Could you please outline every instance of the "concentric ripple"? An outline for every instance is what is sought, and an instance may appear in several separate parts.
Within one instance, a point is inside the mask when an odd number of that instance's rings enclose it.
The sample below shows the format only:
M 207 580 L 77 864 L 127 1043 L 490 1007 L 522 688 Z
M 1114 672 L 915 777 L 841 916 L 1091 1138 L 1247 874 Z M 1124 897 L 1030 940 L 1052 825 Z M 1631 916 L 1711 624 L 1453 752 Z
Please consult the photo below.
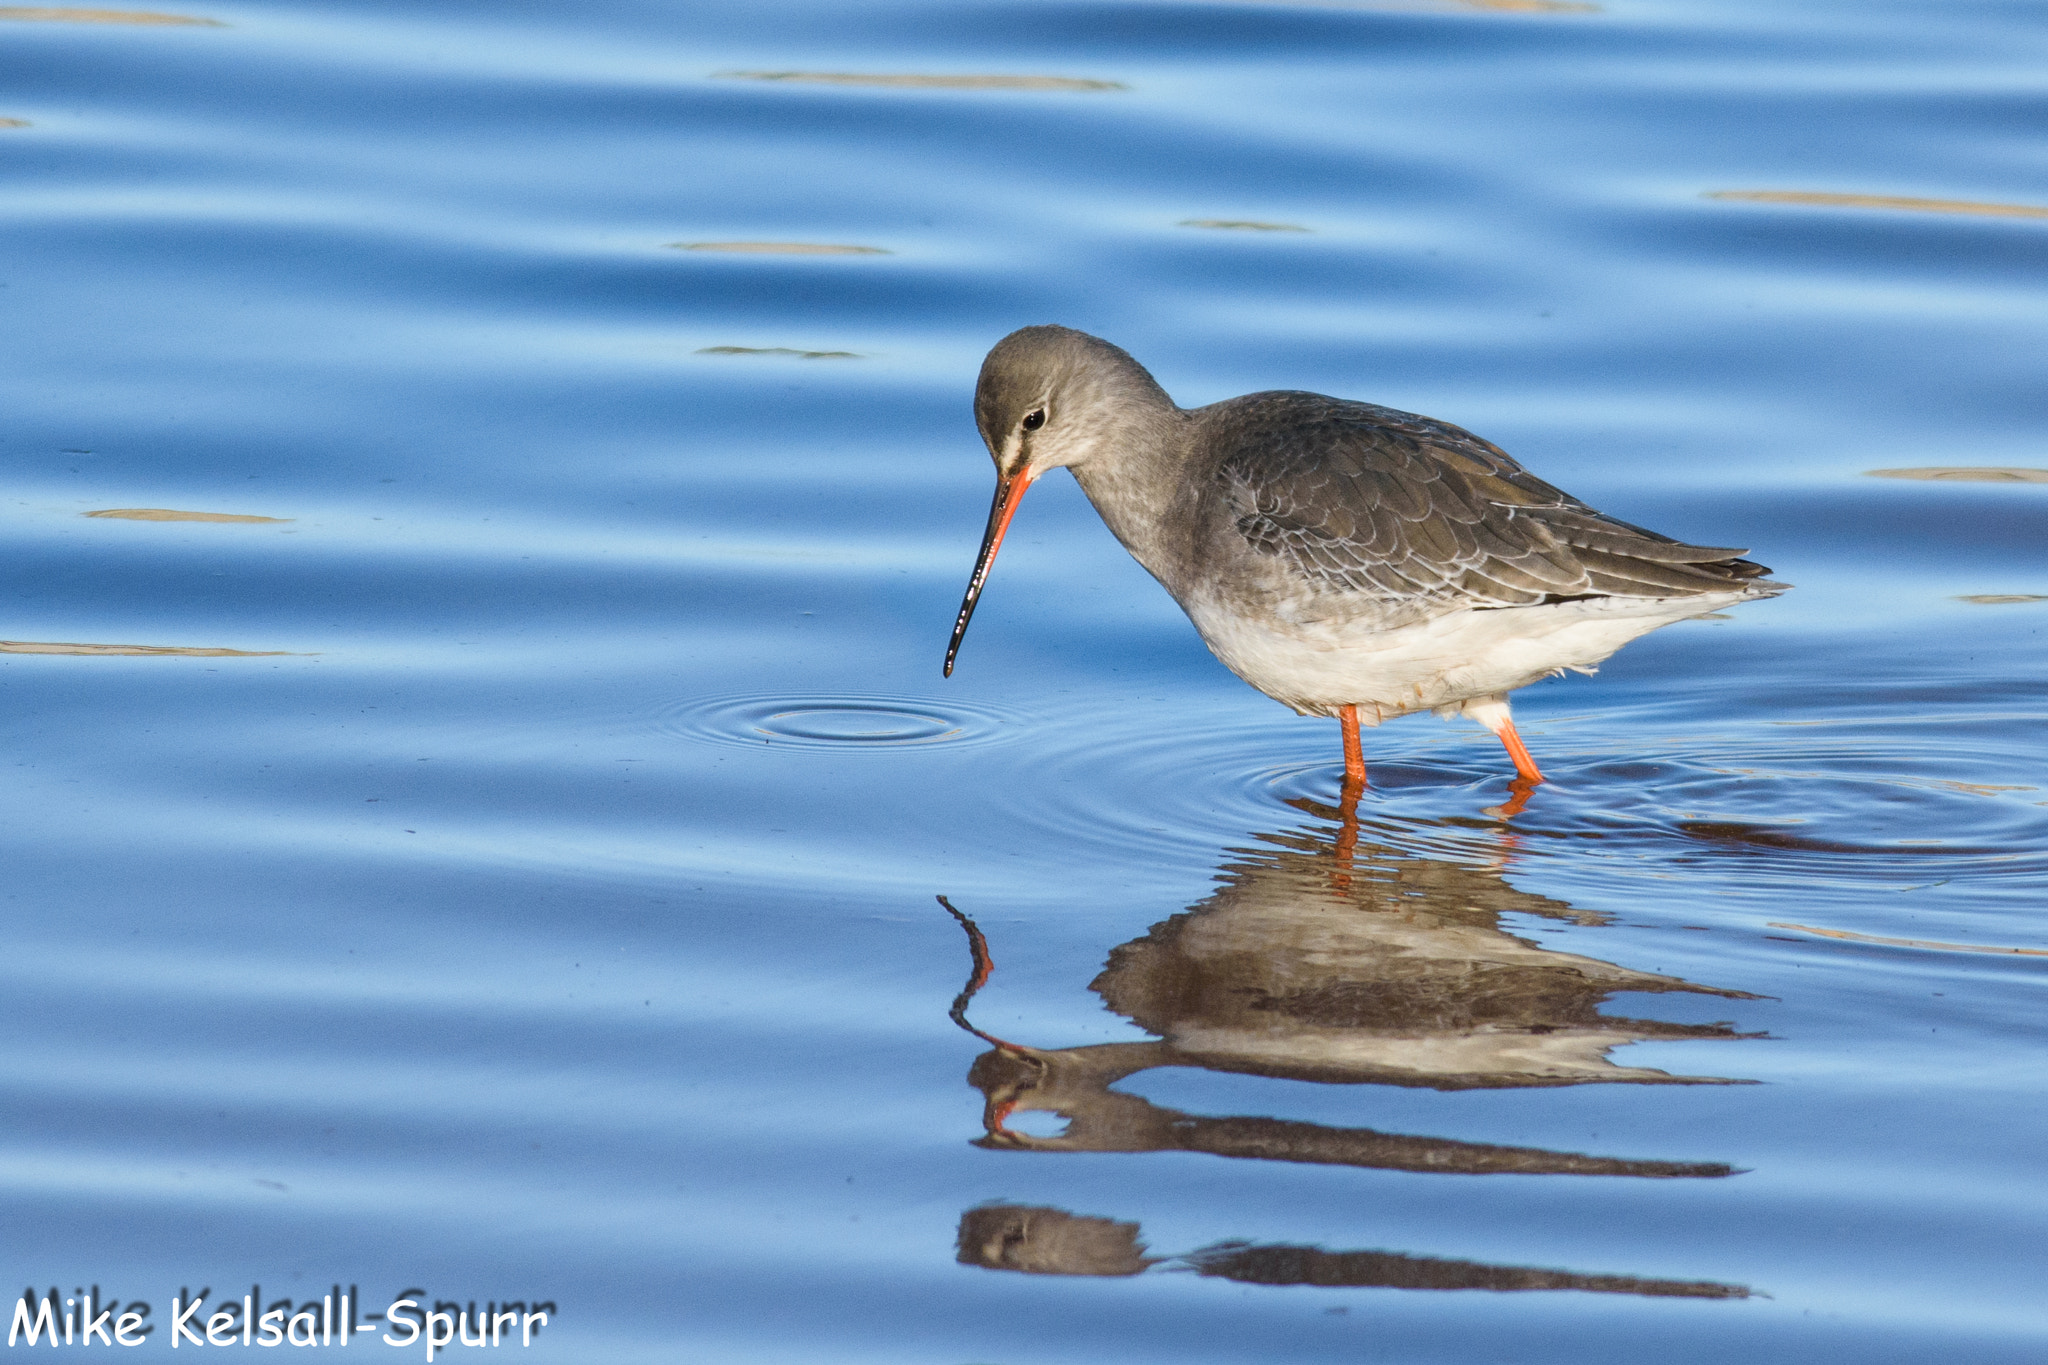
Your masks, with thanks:
M 1040 827 L 1039 845 L 1069 860 L 1083 847 L 1122 853 L 1136 847 L 1197 860 L 1255 834 L 1296 828 L 1339 800 L 1342 778 L 1340 735 L 1335 722 L 1299 719 L 1251 698 L 1232 697 L 1211 707 L 1181 705 L 1169 720 L 1090 711 L 1045 716 L 1033 730 L 1030 743 L 1006 757 L 1005 784 L 1057 792 L 1059 799 L 1016 811 L 1013 819 Z M 1484 828 L 1496 823 L 1482 812 L 1508 799 L 1512 769 L 1489 750 L 1493 739 L 1472 727 L 1447 727 L 1423 719 L 1373 735 L 1368 754 L 1371 782 L 1359 810 L 1424 827 L 1465 814 Z
M 1676 728 L 1669 714 L 1602 715 L 1598 740 L 1574 720 L 1536 721 L 1524 729 L 1549 779 L 1515 805 L 1512 768 L 1491 737 L 1471 726 L 1407 718 L 1365 736 L 1369 783 L 1355 811 L 1361 837 L 1422 858 L 1493 861 L 1510 852 L 1526 870 L 1568 861 L 1583 891 L 1676 875 L 1731 891 L 1775 895 L 1790 885 L 1901 891 L 1938 887 L 1941 900 L 2048 885 L 2048 791 L 1996 779 L 2026 717 L 1993 713 L 1932 724 L 1920 716 L 1857 720 L 1853 740 L 1817 726 L 1748 721 Z M 1007 782 L 1060 795 L 1016 811 L 1015 819 L 1040 827 L 1038 846 L 1067 861 L 1090 849 L 1184 859 L 1273 832 L 1337 822 L 1342 770 L 1337 726 L 1225 704 L 1158 725 L 1093 712 L 1047 716 L 1004 761 Z
M 848 694 L 805 696 L 752 693 L 680 700 L 659 708 L 654 719 L 657 731 L 675 737 L 749 747 L 763 746 L 833 751 L 896 750 L 941 746 L 958 747 L 993 742 L 1018 723 L 1019 717 L 997 708 L 882 694 Z

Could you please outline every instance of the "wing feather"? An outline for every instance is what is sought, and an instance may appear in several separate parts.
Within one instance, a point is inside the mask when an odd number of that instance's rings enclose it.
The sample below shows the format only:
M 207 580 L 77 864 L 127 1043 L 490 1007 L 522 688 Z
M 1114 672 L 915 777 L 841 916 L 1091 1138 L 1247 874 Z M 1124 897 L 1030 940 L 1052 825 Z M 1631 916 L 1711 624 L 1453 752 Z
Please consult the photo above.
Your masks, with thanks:
M 1215 468 L 1241 539 L 1254 553 L 1276 560 L 1313 591 L 1367 595 L 1386 604 L 1435 608 L 1518 606 L 1577 597 L 1669 598 L 1739 590 L 1770 572 L 1742 558 L 1740 549 L 1688 545 L 1601 513 L 1522 469 L 1506 452 L 1455 426 L 1396 410 L 1302 393 L 1260 393 L 1202 410 L 1206 436 L 1223 452 Z

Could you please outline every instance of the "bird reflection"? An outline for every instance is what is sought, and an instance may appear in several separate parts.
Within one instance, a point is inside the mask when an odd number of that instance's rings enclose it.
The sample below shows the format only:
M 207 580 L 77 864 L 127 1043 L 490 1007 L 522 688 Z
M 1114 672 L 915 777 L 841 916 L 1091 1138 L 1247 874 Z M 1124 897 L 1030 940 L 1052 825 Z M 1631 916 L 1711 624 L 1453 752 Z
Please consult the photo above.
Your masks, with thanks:
M 1223 866 L 1216 893 L 1114 950 L 1091 986 L 1110 1007 L 1157 1039 L 1048 1050 L 999 1039 L 974 1027 L 965 1012 L 993 966 L 985 941 L 967 916 L 945 903 L 968 931 L 975 971 L 953 1008 L 954 1020 L 993 1045 L 971 1067 L 969 1080 L 985 1095 L 983 1147 L 1053 1151 L 1200 1151 L 1222 1156 L 1406 1170 L 1708 1177 L 1730 1174 L 1726 1164 L 1612 1158 L 1335 1127 L 1268 1117 L 1192 1116 L 1113 1089 L 1116 1082 L 1154 1067 L 1185 1067 L 1298 1080 L 1461 1089 L 1559 1086 L 1598 1082 L 1689 1084 L 1730 1082 L 1614 1063 L 1607 1054 L 1618 1045 L 1643 1041 L 1740 1038 L 1728 1023 L 1686 1024 L 1608 1016 L 1598 1007 L 1616 992 L 1681 992 L 1744 999 L 1754 997 L 1542 947 L 1501 927 L 1507 913 L 1593 926 L 1607 917 L 1510 886 L 1503 877 L 1505 854 L 1492 866 L 1422 858 L 1358 839 L 1355 817 L 1304 800 L 1307 813 L 1338 816 L 1338 827 L 1266 834 Z M 1017 1114 L 1047 1111 L 1068 1121 L 1058 1136 L 1033 1135 L 1010 1126 Z
M 1684 1075 L 1611 1061 L 1610 1050 L 1635 1041 L 1751 1038 L 1726 1023 L 1686 1024 L 1604 1015 L 1599 1007 L 1617 992 L 1676 992 L 1744 1000 L 1756 997 L 1549 949 L 1502 926 L 1507 914 L 1593 926 L 1609 917 L 1508 885 L 1509 844 L 1488 861 L 1461 863 L 1421 857 L 1361 837 L 1350 783 L 1339 807 L 1295 801 L 1318 825 L 1257 836 L 1257 846 L 1231 851 L 1214 894 L 1114 949 L 1090 988 L 1155 1039 L 1048 1050 L 1000 1038 L 973 1025 L 967 1011 L 994 968 L 986 939 L 970 918 L 939 897 L 967 932 L 973 967 L 951 1010 L 956 1023 L 991 1045 L 972 1065 L 968 1080 L 984 1094 L 983 1148 L 1048 1152 L 1197 1152 L 1224 1157 L 1432 1173 L 1718 1178 L 1737 1173 L 1726 1163 L 1614 1157 L 1341 1127 L 1269 1116 L 1192 1115 L 1113 1088 L 1120 1080 L 1157 1067 L 1182 1067 L 1321 1083 L 1393 1085 L 1451 1090 L 1569 1086 L 1589 1083 L 1730 1084 L 1729 1078 Z M 1147 1258 L 1134 1224 L 1006 1203 L 968 1210 L 959 1226 L 962 1263 L 1039 1274 L 1136 1275 L 1156 1263 L 1249 1283 L 1588 1291 L 1726 1298 L 1748 1294 L 1740 1285 L 1652 1280 L 1302 1246 L 1225 1243 L 1175 1257 Z M 1066 1121 L 1057 1136 L 1021 1130 L 1016 1121 L 1034 1111 Z
M 1310 1246 L 1225 1242 L 1177 1256 L 1148 1257 L 1138 1224 L 1071 1214 L 1060 1209 L 997 1204 L 969 1209 L 960 1222 L 957 1258 L 961 1264 L 1035 1274 L 1128 1278 L 1160 1265 L 1247 1284 L 1452 1290 L 1477 1289 L 1496 1291 L 1568 1290 L 1653 1296 L 1726 1299 L 1749 1297 L 1748 1287 L 1709 1281 L 1682 1281 L 1509 1266 L 1370 1250 L 1333 1252 Z

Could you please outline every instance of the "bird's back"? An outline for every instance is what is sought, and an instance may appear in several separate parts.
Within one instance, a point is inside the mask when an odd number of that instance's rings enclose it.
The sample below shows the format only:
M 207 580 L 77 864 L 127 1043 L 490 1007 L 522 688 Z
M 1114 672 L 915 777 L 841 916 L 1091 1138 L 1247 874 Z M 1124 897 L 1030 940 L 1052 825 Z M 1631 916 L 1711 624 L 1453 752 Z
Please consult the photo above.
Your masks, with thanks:
M 1387 628 L 1460 610 L 1530 607 L 1597 598 L 1656 600 L 1772 595 L 1784 588 L 1736 549 L 1688 545 L 1606 515 L 1530 474 L 1499 448 L 1451 424 L 1385 407 L 1302 392 L 1254 393 L 1190 412 L 1191 462 L 1185 471 L 1205 508 L 1190 568 L 1249 597 L 1287 600 L 1289 615 L 1371 617 Z

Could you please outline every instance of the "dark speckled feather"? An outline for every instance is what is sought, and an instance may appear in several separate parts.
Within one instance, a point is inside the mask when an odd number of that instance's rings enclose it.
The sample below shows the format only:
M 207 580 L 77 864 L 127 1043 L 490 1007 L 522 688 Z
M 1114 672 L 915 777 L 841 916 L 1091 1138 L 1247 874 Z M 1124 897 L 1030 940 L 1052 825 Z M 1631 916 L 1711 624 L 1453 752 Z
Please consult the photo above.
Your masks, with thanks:
M 1235 527 L 1250 548 L 1285 565 L 1310 588 L 1410 604 L 1426 614 L 1449 609 L 1529 606 L 1587 596 L 1666 598 L 1729 592 L 1769 573 L 1737 549 L 1687 545 L 1603 514 L 1523 470 L 1507 453 L 1456 426 L 1381 406 L 1302 392 L 1255 393 L 1197 411 L 1201 441 L 1215 456 L 1214 477 L 1235 513 Z

